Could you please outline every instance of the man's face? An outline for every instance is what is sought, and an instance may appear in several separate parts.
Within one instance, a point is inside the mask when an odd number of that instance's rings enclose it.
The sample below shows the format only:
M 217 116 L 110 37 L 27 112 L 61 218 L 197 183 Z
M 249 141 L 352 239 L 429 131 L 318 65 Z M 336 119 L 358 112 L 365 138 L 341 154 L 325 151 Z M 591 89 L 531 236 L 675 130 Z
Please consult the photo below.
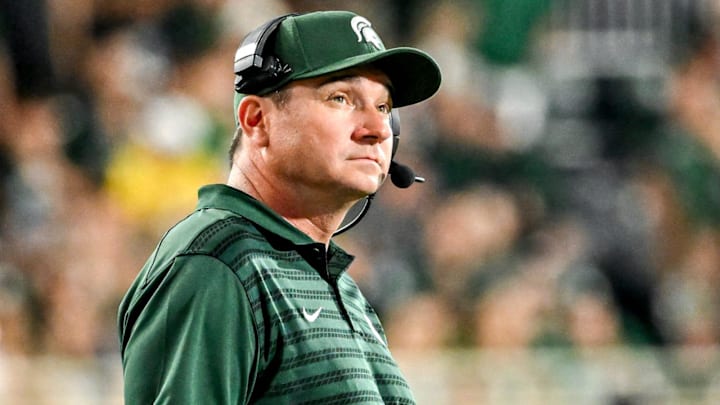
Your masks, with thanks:
M 344 199 L 358 199 L 377 191 L 387 175 L 392 152 L 392 134 L 389 122 L 389 115 L 392 104 L 387 76 L 378 70 L 367 68 L 355 68 L 326 76 L 296 81 L 289 85 L 290 94 L 284 105 L 271 108 L 269 120 L 269 143 L 264 153 L 269 169 L 282 180 L 322 196 Z

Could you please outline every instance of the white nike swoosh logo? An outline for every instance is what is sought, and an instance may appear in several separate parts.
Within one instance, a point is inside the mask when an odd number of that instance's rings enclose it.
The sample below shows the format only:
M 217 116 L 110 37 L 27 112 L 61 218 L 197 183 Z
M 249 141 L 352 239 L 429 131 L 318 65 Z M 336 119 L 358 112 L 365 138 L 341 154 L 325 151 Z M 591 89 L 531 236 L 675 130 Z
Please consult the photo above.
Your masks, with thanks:
M 324 309 L 321 307 L 317 309 L 317 310 L 312 313 L 308 313 L 304 307 L 303 306 L 302 312 L 303 316 L 307 321 L 311 323 L 315 322 L 318 318 L 322 309 Z

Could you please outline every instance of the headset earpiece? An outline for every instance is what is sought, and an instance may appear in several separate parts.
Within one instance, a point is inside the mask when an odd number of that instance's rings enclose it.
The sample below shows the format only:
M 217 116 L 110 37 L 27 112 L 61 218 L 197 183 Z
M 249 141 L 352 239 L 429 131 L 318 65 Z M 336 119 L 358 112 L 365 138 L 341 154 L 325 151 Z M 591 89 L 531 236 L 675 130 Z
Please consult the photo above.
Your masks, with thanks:
M 392 153 L 391 155 L 393 159 L 397 152 L 399 146 L 400 132 L 400 120 L 398 111 L 392 108 L 390 116 L 390 123 L 393 136 L 393 140 Z
M 273 43 L 272 39 L 279 25 L 287 18 L 299 14 L 293 13 L 278 17 L 262 25 L 247 35 L 236 52 L 234 61 L 235 85 L 235 91 L 239 93 L 254 93 L 262 90 L 280 81 L 284 77 L 292 72 L 292 68 L 270 53 L 266 52 L 266 45 Z
M 397 163 L 394 159 L 399 146 L 400 134 L 400 120 L 398 110 L 392 109 L 390 116 L 390 122 L 393 138 L 392 158 L 389 171 L 390 179 L 395 186 L 399 188 L 406 188 L 416 182 L 425 182 L 424 178 L 415 175 L 410 167 Z

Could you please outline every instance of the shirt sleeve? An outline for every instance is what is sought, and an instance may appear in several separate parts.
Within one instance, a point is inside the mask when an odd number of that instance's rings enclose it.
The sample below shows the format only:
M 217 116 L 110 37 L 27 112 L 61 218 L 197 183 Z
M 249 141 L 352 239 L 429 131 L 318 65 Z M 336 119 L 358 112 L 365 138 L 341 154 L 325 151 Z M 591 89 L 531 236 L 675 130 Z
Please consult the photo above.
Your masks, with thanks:
M 225 264 L 212 257 L 200 255 L 179 256 L 160 282 L 152 283 L 154 291 L 146 291 L 150 296 L 139 316 L 125 351 L 125 404 L 243 404 L 248 402 L 254 385 L 258 361 L 256 328 L 248 298 L 238 278 Z

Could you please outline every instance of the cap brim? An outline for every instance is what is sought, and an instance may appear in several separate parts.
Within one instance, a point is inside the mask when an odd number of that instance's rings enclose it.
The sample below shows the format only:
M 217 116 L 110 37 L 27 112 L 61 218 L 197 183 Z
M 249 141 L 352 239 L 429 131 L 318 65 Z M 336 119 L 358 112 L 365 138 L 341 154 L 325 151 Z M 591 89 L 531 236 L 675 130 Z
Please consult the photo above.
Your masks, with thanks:
M 320 68 L 297 74 L 291 74 L 288 81 L 315 77 L 358 66 L 370 64 L 378 68 L 386 74 L 391 82 L 392 88 L 393 106 L 401 107 L 417 103 L 427 99 L 434 95 L 439 88 L 441 81 L 441 73 L 439 67 L 431 57 L 424 52 L 414 48 L 404 47 L 399 47 L 383 51 L 351 57 Z

